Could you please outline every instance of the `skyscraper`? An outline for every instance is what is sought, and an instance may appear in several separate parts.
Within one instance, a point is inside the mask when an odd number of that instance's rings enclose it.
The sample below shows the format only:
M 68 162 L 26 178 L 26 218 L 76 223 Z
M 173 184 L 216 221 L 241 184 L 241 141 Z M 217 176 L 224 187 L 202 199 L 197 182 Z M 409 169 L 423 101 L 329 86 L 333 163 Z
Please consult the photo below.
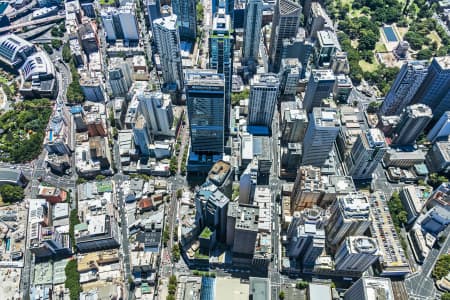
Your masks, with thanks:
M 326 225 L 327 237 L 330 244 L 337 246 L 348 236 L 361 235 L 367 230 L 371 223 L 370 205 L 367 198 L 363 194 L 355 192 L 344 196 L 338 196 L 331 207 L 331 215 Z
M 136 121 L 133 130 L 133 134 L 135 143 L 140 151 L 141 156 L 149 156 L 150 154 L 149 146 L 152 142 L 151 135 L 144 116 L 143 115 L 139 115 L 136 119 Z
M 258 57 L 260 43 L 263 1 L 261 0 L 249 0 L 246 7 L 244 31 L 244 38 L 243 57 L 244 61 L 257 61 Z
M 242 256 L 253 257 L 258 231 L 259 207 L 235 202 L 230 202 L 228 210 L 227 221 L 227 236 L 226 241 L 228 246 L 232 246 L 233 255 Z
M 153 31 L 158 53 L 160 57 L 162 72 L 163 73 L 164 87 L 169 90 L 182 91 L 184 82 L 183 79 L 182 62 L 180 46 L 180 41 L 177 22 L 177 16 L 173 14 L 154 20 L 153 23 Z
M 217 239 L 224 242 L 226 241 L 227 215 L 229 200 L 214 184 L 210 183 L 202 185 L 196 192 L 195 197 L 195 202 L 197 215 L 197 219 L 199 220 L 200 227 L 208 226 L 211 230 L 216 230 Z
M 160 0 L 146 0 L 145 5 L 146 5 L 147 13 L 149 21 L 150 26 L 152 26 L 154 20 L 155 20 L 161 17 L 161 15 L 160 8 L 161 10 Z
M 172 126 L 174 117 L 173 116 L 173 112 L 170 97 L 168 94 L 164 94 L 160 92 L 145 92 L 138 95 L 139 105 L 138 107 L 139 111 L 143 114 L 147 122 L 150 132 L 154 135 L 169 136 L 173 136 Z
M 314 51 L 314 46 L 315 42 L 311 39 L 306 37 L 306 33 L 304 29 L 300 27 L 294 38 L 286 39 L 282 40 L 282 58 L 297 58 L 301 64 L 301 74 L 300 78 L 305 78 L 306 72 L 308 68 L 309 62 L 312 55 Z
M 128 43 L 136 43 L 139 39 L 139 35 L 137 19 L 135 14 L 136 8 L 135 4 L 132 2 L 128 2 L 119 8 L 119 18 L 121 27 L 123 34 L 123 39 Z
M 333 57 L 338 50 L 340 50 L 340 47 L 336 33 L 334 31 L 326 30 L 316 32 L 318 37 L 317 37 L 319 45 L 319 49 L 316 62 L 317 65 L 326 67 L 331 65 Z
M 281 80 L 280 93 L 284 96 L 293 96 L 297 93 L 297 89 L 298 83 L 300 79 L 302 71 L 302 67 L 300 63 L 297 58 L 291 59 L 293 58 L 284 58 L 281 62 L 280 76 Z
M 127 77 L 126 66 L 124 66 L 124 68 L 119 67 L 115 67 L 109 70 L 109 84 L 111 88 L 112 94 L 115 97 L 125 96 L 128 92 L 130 87 L 131 87 L 131 83 L 128 79 Z
M 252 79 L 250 83 L 251 86 L 249 104 L 249 108 L 248 125 L 257 125 L 271 128 L 273 117 L 277 102 L 277 98 L 279 86 L 279 80 L 277 75 L 268 73 L 270 74 L 255 75 Z
M 344 296 L 344 300 L 352 300 L 356 299 L 361 300 L 371 300 L 375 299 L 394 300 L 394 296 L 392 287 L 391 282 L 389 278 L 377 277 L 362 277 L 357 281 L 345 292 Z
M 277 0 L 274 10 L 273 23 L 271 33 L 269 53 L 271 70 L 273 72 L 279 72 L 281 61 L 282 56 L 283 40 L 293 38 L 297 35 L 300 19 L 301 7 L 298 3 L 288 0 Z
M 335 259 L 336 270 L 342 272 L 350 272 L 363 273 L 374 263 L 378 260 L 381 254 L 377 244 L 376 239 L 364 236 L 348 236 L 344 241 L 336 252 Z
M 281 127 L 281 143 L 285 144 L 290 143 L 297 143 L 302 142 L 305 135 L 306 129 L 308 125 L 308 120 L 306 112 L 302 109 L 286 109 L 283 113 Z
M 210 59 L 209 64 L 211 69 L 217 70 L 217 73 L 224 75 L 225 85 L 225 133 L 229 133 L 230 119 L 231 93 L 232 81 L 232 47 L 231 24 L 230 16 L 225 14 L 225 9 L 220 8 L 218 12 L 214 17 L 213 24 L 209 39 L 209 51 Z
M 384 100 L 380 109 L 380 115 L 386 116 L 395 115 L 399 115 L 407 105 L 409 105 L 413 97 L 428 73 L 427 62 L 423 61 L 412 61 L 404 64 L 400 70 L 396 78 Z
M 393 136 L 392 144 L 401 146 L 402 145 L 413 145 L 417 139 L 426 127 L 431 120 L 433 116 L 431 109 L 427 105 L 421 104 L 416 104 L 407 107 L 403 112 L 400 118 L 400 120 L 395 129 Z
M 301 212 L 295 212 L 291 223 L 288 229 L 289 247 L 289 257 L 300 258 L 304 267 L 310 267 L 314 266 L 316 260 L 322 253 L 325 247 L 325 241 L 324 220 L 325 212 L 317 207 L 309 208 Z
M 197 23 L 196 0 L 172 0 L 171 4 L 174 14 L 178 16 L 178 23 L 180 34 L 180 38 L 184 40 L 184 39 L 188 40 L 195 41 L 197 33 Z
M 444 112 L 450 109 L 450 56 L 445 56 L 443 57 L 435 57 L 428 68 L 428 72 L 422 83 L 418 89 L 412 100 L 412 103 L 421 103 L 430 107 L 433 113 L 433 119 L 435 120 L 439 119 Z
M 427 136 L 427 138 L 430 142 L 434 143 L 437 139 L 442 138 L 447 138 L 450 134 L 450 111 L 446 111 L 437 122 L 430 131 Z
M 340 125 L 336 110 L 331 108 L 323 108 L 315 107 L 310 115 L 309 122 L 303 143 L 303 152 L 302 165 L 312 165 L 321 167 L 322 165 L 328 157 L 339 132 Z
M 224 90 L 225 83 L 223 74 L 218 74 L 213 70 L 190 70 L 186 72 L 186 87 L 187 109 L 190 127 L 191 151 L 198 153 L 223 153 L 224 147 L 224 115 L 225 111 Z
M 305 94 L 303 102 L 303 107 L 308 113 L 312 112 L 313 108 L 322 106 L 322 101 L 328 97 L 332 96 L 334 86 L 336 78 L 332 71 L 328 69 L 322 70 L 312 70 L 310 78 L 307 85 Z
M 346 163 L 348 174 L 355 180 L 362 180 L 371 179 L 373 173 L 383 157 L 388 148 L 387 143 L 386 145 L 384 134 L 378 128 L 372 128 L 363 133 L 361 132 L 346 159 Z

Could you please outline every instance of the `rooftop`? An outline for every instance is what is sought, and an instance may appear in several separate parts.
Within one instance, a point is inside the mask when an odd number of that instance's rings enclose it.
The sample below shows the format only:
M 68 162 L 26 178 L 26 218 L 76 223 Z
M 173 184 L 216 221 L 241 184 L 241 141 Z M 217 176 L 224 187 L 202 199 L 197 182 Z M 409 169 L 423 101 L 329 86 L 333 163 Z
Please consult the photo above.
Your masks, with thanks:
M 218 186 L 221 186 L 226 179 L 231 169 L 231 165 L 223 160 L 220 160 L 214 164 L 208 174 L 208 179 L 212 182 Z

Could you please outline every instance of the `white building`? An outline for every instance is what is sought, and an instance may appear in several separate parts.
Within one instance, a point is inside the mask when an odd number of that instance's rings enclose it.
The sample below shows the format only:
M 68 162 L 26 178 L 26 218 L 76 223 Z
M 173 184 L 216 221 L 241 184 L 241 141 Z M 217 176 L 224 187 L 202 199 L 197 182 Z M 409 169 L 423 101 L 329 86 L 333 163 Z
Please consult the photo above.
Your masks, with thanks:
M 270 128 L 272 123 L 274 113 L 276 106 L 279 87 L 279 80 L 277 75 L 268 73 L 270 74 L 255 75 L 250 83 L 251 87 L 250 94 L 248 124 L 253 125 L 265 126 Z
M 153 32 L 157 47 L 157 50 L 160 57 L 161 65 L 163 76 L 164 84 L 174 88 L 179 91 L 183 89 L 183 85 L 182 60 L 180 46 L 180 40 L 177 22 L 177 16 L 173 14 L 154 20 L 153 23 Z
M 126 4 L 120 7 L 119 12 L 119 18 L 124 40 L 127 42 L 135 42 L 139 40 L 139 33 L 137 19 L 135 14 L 136 8 L 134 2 L 127 2 Z
M 390 279 L 389 278 L 375 277 L 362 277 L 349 288 L 344 295 L 344 300 L 352 300 L 356 299 L 361 300 L 373 300 L 378 299 L 391 300 L 395 300 Z
M 339 133 L 340 125 L 336 109 L 329 108 L 322 108 L 316 107 L 310 115 L 308 127 L 303 142 L 303 152 L 302 165 L 312 165 L 321 167 L 328 157 L 338 134 Z
M 370 213 L 370 206 L 367 198 L 362 193 L 352 193 L 345 196 L 339 196 L 334 202 L 331 208 L 331 215 L 326 225 L 328 242 L 333 245 L 339 245 L 347 236 L 356 235 L 363 235 L 370 225 L 372 220 Z
M 346 160 L 348 174 L 355 180 L 362 180 L 371 179 L 373 173 L 382 159 L 385 153 L 389 149 L 385 141 L 384 134 L 378 128 L 370 128 L 365 133 L 361 133 L 353 146 L 351 151 L 347 157 Z
M 381 255 L 377 244 L 376 239 L 364 236 L 348 236 L 338 249 L 335 256 L 336 271 L 363 273 L 374 263 L 378 260 Z
M 159 92 L 153 92 L 151 93 L 146 92 L 138 94 L 139 104 L 139 109 L 144 116 L 148 124 L 150 130 L 153 135 L 157 135 L 170 136 L 174 135 L 174 131 L 172 130 L 173 120 L 174 120 L 173 113 L 170 96 Z

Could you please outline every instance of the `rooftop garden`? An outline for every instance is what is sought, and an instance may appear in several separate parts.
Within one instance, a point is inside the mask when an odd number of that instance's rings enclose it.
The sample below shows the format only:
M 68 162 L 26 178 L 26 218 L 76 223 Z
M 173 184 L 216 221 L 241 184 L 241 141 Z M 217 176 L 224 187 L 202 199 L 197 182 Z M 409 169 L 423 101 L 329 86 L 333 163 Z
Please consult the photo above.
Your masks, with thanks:
M 203 231 L 201 233 L 199 237 L 205 239 L 209 239 L 213 233 L 208 227 L 205 227 Z

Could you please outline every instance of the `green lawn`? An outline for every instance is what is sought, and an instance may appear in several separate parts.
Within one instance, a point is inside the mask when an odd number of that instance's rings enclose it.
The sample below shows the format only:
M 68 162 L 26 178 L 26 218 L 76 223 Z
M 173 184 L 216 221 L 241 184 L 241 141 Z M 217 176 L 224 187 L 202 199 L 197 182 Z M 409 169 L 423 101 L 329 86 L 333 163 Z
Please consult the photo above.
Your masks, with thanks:
M 387 52 L 387 49 L 384 43 L 380 41 L 378 42 L 377 43 L 375 47 L 375 51 L 378 53 L 382 53 Z
M 377 70 L 378 65 L 377 63 L 373 63 L 371 64 L 363 60 L 360 60 L 359 62 L 359 66 L 362 68 L 363 72 L 373 72 Z M 374 61 L 376 61 L 375 58 Z
M 112 5 L 116 2 L 113 0 L 101 0 L 98 2 L 102 5 Z
M 434 41 L 437 42 L 438 48 L 441 46 L 441 39 L 437 33 L 437 32 L 433 30 L 433 31 L 430 32 L 430 34 L 428 34 L 428 38 L 430 38 L 434 43 Z

